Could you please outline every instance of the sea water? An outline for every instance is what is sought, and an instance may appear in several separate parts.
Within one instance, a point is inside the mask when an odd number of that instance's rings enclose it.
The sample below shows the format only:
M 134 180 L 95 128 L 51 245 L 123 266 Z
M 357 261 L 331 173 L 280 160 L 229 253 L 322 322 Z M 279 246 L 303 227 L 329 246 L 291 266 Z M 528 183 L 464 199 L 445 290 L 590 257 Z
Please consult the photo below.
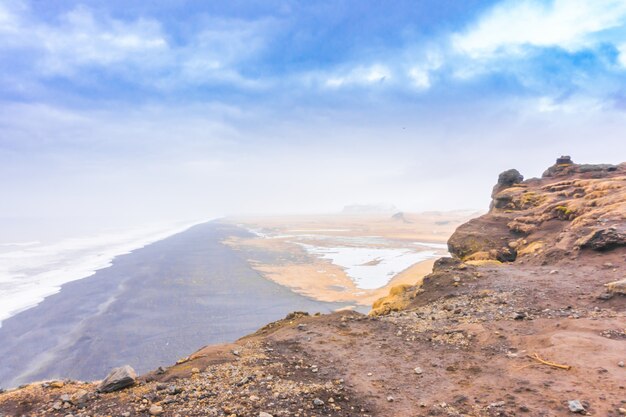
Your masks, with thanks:
M 0 328 L 3 320 L 37 305 L 47 297 L 60 291 L 63 284 L 91 276 L 98 270 L 111 266 L 114 258 L 186 230 L 195 225 L 208 221 L 178 222 L 165 226 L 163 225 L 96 234 L 90 236 L 69 238 L 43 243 L 39 241 L 9 242 L 0 242 Z

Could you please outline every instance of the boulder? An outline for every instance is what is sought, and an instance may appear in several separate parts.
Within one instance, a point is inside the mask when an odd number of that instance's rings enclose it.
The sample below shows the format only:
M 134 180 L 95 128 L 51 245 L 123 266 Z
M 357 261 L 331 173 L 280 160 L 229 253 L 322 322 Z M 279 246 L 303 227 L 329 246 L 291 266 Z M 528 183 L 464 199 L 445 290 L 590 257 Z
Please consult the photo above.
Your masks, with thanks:
M 605 251 L 617 248 L 617 247 L 626 246 L 626 233 L 622 233 L 614 227 L 608 227 L 610 228 L 596 230 L 577 241 L 577 245 L 581 248 L 589 248 L 596 251 Z
M 98 391 L 106 393 L 116 391 L 125 388 L 134 384 L 136 380 L 136 374 L 133 368 L 126 364 L 125 366 L 114 368 L 109 374 L 102 382 L 98 388 Z
M 496 195 L 500 191 L 506 188 L 508 188 L 514 185 L 522 182 L 524 178 L 517 169 L 509 169 L 499 174 L 498 181 L 494 187 L 492 193 L 492 197 Z

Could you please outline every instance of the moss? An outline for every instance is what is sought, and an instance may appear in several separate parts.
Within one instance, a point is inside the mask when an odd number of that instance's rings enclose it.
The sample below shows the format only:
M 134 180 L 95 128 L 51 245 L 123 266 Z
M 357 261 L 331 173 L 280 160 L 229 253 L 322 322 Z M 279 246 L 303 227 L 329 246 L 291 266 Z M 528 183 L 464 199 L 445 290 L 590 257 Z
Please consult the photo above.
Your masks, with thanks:
M 534 241 L 536 242 L 532 242 L 519 250 L 518 251 L 518 255 L 520 256 L 532 254 L 541 250 L 544 246 L 544 242 L 540 241 Z
M 483 266 L 487 265 L 492 266 L 497 266 L 502 265 L 502 262 L 501 262 L 497 260 L 490 259 L 486 259 L 488 260 L 474 260 L 466 261 L 467 264 L 475 266 Z

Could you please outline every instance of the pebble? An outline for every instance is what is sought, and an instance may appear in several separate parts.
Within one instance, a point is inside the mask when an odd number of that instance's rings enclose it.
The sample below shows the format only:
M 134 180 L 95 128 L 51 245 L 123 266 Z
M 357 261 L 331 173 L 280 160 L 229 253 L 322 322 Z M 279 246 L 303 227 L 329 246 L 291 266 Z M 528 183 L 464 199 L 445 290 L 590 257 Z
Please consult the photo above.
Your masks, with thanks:
M 568 403 L 568 407 L 571 412 L 576 413 L 581 413 L 585 412 L 585 408 L 584 408 L 579 400 L 569 400 Z
M 416 367 L 415 369 L 414 367 L 414 372 L 418 375 L 424 374 L 423 373 L 423 371 L 421 367 Z
M 625 364 L 624 361 L 620 361 L 619 363 L 618 361 L 618 366 L 623 368 L 624 366 L 625 368 Z
M 393 396 L 387 396 L 387 401 L 389 402 L 393 402 L 395 400 Z
M 149 410 L 150 415 L 157 416 L 161 415 L 163 412 L 163 407 L 156 405 L 152 405 Z
M 322 399 L 316 398 L 313 400 L 313 404 L 316 406 L 322 406 L 324 405 L 324 401 L 320 400 Z
M 199 369 L 194 367 L 194 368 L 191 369 L 191 373 L 194 374 L 196 374 L 200 372 L 200 370 Z
M 266 412 L 260 412 L 259 415 L 259 417 L 272 417 L 274 416 Z
M 54 381 L 50 383 L 49 386 L 53 388 L 62 388 L 64 386 L 64 382 L 60 381 Z
M 618 410 L 620 414 L 626 415 L 626 408 L 619 408 Z

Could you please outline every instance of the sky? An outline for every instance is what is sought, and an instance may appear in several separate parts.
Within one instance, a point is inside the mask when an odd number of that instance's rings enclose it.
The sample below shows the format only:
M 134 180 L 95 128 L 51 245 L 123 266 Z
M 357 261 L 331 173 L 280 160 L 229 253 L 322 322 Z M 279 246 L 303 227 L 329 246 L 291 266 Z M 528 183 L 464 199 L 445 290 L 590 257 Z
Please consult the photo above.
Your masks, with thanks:
M 129 1 L 0 0 L 0 218 L 7 224 L 52 222 L 63 227 L 89 222 L 125 223 L 193 219 L 231 214 L 334 212 L 349 204 L 390 203 L 404 211 L 486 209 L 498 172 L 517 167 L 526 177 L 539 176 L 560 154 L 570 154 L 575 162 L 618 163 L 626 159 L 626 2 L 622 0 L 467 0 L 377 1 L 369 0 Z

